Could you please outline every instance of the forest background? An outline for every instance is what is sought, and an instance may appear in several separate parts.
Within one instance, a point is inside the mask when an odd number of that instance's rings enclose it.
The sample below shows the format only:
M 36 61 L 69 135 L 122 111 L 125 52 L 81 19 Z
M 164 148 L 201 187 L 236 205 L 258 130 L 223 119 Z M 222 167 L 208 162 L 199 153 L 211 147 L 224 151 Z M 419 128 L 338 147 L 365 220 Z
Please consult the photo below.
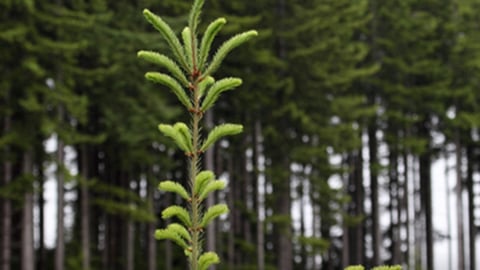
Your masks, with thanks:
M 242 76 L 245 84 L 232 95 L 227 94 L 208 117 L 205 126 L 226 121 L 245 124 L 244 134 L 224 141 L 204 158 L 205 165 L 228 182 L 228 190 L 208 200 L 228 202 L 231 212 L 206 230 L 208 248 L 217 250 L 223 262 L 217 269 L 338 269 L 351 264 L 402 264 L 407 269 L 476 269 L 476 242 L 480 189 L 479 101 L 480 97 L 480 0 L 314 0 L 294 1 L 280 0 L 232 1 L 206 0 L 202 25 L 222 15 L 229 21 L 221 33 L 220 41 L 242 30 L 254 28 L 261 34 L 255 41 L 233 51 L 219 76 Z M 184 24 L 191 2 L 175 0 L 1 0 L 0 11 L 0 270 L 174 269 L 186 269 L 183 252 L 170 243 L 153 239 L 154 229 L 165 226 L 158 213 L 179 198 L 157 191 L 157 183 L 165 178 L 183 182 L 185 160 L 157 130 L 156 125 L 187 117 L 178 111 L 168 91 L 145 81 L 142 75 L 149 65 L 135 58 L 139 48 L 166 52 L 162 38 L 144 20 L 140 11 L 147 7 L 179 28 Z M 52 216 L 52 209 L 63 209 Z M 54 245 L 46 245 L 53 236 Z

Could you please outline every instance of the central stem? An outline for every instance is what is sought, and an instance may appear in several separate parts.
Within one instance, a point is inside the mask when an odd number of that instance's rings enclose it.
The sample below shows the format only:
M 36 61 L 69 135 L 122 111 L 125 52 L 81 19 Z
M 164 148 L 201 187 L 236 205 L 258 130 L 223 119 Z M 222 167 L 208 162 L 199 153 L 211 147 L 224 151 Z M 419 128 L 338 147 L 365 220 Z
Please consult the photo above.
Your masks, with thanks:
M 201 228 L 200 227 L 200 202 L 197 194 L 195 194 L 193 188 L 195 185 L 195 179 L 199 172 L 200 152 L 200 148 L 199 144 L 200 140 L 200 127 L 199 127 L 202 116 L 200 112 L 200 106 L 198 88 L 198 83 L 196 78 L 192 75 L 192 98 L 194 107 L 192 113 L 192 138 L 193 152 L 190 158 L 190 178 L 191 196 L 192 226 L 191 230 L 192 236 L 192 251 L 190 261 L 190 270 L 198 270 L 198 260 L 201 252 L 200 239 Z

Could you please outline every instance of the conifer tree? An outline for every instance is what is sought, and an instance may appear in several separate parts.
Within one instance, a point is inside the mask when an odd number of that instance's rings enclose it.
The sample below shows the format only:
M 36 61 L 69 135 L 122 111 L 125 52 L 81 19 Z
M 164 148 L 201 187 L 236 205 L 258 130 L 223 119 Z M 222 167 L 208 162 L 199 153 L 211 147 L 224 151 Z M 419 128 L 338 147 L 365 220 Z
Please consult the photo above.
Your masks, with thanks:
M 478 62 L 480 58 L 478 43 L 477 22 L 476 10 L 480 7 L 476 1 L 453 2 L 453 12 L 448 16 L 452 22 L 450 26 L 454 29 L 450 36 L 453 44 L 450 48 L 448 62 L 452 72 L 451 90 L 449 94 L 448 111 L 442 116 L 443 128 L 447 141 L 455 145 L 457 183 L 456 184 L 457 208 L 456 206 L 457 220 L 462 220 L 457 225 L 457 235 L 458 240 L 457 247 L 458 267 L 465 269 L 469 264 L 470 269 L 475 269 L 476 264 L 475 257 L 471 255 L 476 253 L 475 237 L 476 233 L 474 214 L 474 192 L 472 188 L 474 184 L 472 174 L 476 170 L 472 152 L 479 147 L 474 138 L 475 130 L 478 125 L 478 119 L 479 113 L 477 104 L 478 100 Z M 466 190 L 469 205 L 464 205 L 464 194 Z M 464 220 L 469 220 L 465 231 Z M 455 31 L 461 32 L 460 36 Z
M 300 98 L 288 103 L 290 117 L 300 140 L 307 138 L 308 143 L 303 146 L 299 146 L 294 151 L 303 163 L 309 164 L 313 170 L 311 176 L 312 200 L 317 203 L 324 202 L 319 209 L 323 213 L 321 238 L 331 239 L 330 228 L 342 220 L 329 221 L 328 215 L 335 216 L 335 211 L 343 212 L 345 201 L 337 190 L 328 187 L 327 181 L 332 175 L 341 174 L 343 169 L 350 171 L 351 184 L 345 184 L 345 190 L 354 191 L 350 194 L 356 202 L 350 205 L 350 214 L 359 216 L 363 214 L 361 192 L 363 188 L 361 174 L 355 173 L 360 170 L 359 150 L 361 146 L 360 132 L 363 119 L 374 113 L 374 108 L 366 106 L 366 98 L 358 89 L 360 80 L 375 73 L 378 69 L 378 65 L 363 65 L 368 53 L 368 46 L 358 39 L 369 18 L 367 1 L 310 1 L 300 4 L 292 4 L 294 15 L 286 32 L 291 39 L 289 43 L 292 50 L 288 57 L 294 81 L 295 96 Z M 361 241 L 350 239 L 344 243 L 359 243 L 359 246 L 350 245 L 350 256 L 344 255 L 345 262 L 354 263 L 362 263 L 362 256 L 354 256 L 362 251 Z M 335 154 L 343 156 L 349 161 L 344 168 L 329 164 L 329 156 Z M 345 226 L 344 238 L 349 234 L 362 239 L 362 225 L 352 229 Z M 323 262 L 326 268 L 333 267 L 336 262 L 328 260 L 328 254 Z M 340 207 L 336 210 L 328 201 L 338 202 Z M 335 254 L 333 244 L 330 248 L 330 255 Z M 346 220 L 344 224 L 354 225 Z
M 442 52 L 445 41 L 439 33 L 446 33 L 444 20 L 438 12 L 443 11 L 445 7 L 439 8 L 440 2 L 419 3 L 414 1 L 401 1 L 397 2 L 371 1 L 375 8 L 375 36 L 371 36 L 376 47 L 373 53 L 375 60 L 381 62 L 382 68 L 373 81 L 373 89 L 377 94 L 377 99 L 385 110 L 380 123 L 387 131 L 383 136 L 388 144 L 389 150 L 394 157 L 390 157 L 391 161 L 398 159 L 398 149 L 417 157 L 419 161 L 420 201 L 421 209 L 417 209 L 417 222 L 424 221 L 427 247 L 427 269 L 433 269 L 433 237 L 431 183 L 430 167 L 433 161 L 434 150 L 431 143 L 431 133 L 437 126 L 433 120 L 445 111 L 444 99 L 450 79 L 450 73 L 444 64 L 445 59 L 438 57 Z M 398 170 L 392 162 L 389 170 Z M 391 243 L 393 247 L 400 243 Z M 369 151 L 377 151 L 376 148 Z

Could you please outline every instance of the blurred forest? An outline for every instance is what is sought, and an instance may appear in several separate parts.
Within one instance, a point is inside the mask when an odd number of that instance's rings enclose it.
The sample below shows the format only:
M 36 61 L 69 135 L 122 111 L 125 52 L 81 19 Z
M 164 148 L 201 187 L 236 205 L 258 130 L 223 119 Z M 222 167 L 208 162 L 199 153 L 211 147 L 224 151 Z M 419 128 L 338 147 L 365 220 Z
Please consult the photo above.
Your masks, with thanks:
M 228 190 L 209 201 L 227 201 L 232 212 L 207 229 L 207 247 L 217 250 L 223 262 L 216 269 L 301 270 L 338 269 L 351 264 L 402 264 L 407 269 L 434 269 L 434 243 L 439 237 L 434 224 L 448 220 L 433 220 L 432 189 L 438 182 L 431 173 L 432 164 L 442 158 L 453 158 L 455 181 L 446 192 L 455 203 L 455 221 L 445 237 L 451 239 L 453 230 L 458 240 L 451 250 L 458 259 L 452 269 L 475 269 L 475 239 L 479 225 L 480 188 L 480 0 L 254 0 L 206 0 L 202 26 L 220 16 L 229 21 L 221 33 L 223 40 L 242 30 L 257 29 L 260 37 L 236 50 L 228 57 L 220 76 L 241 76 L 245 84 L 232 95 L 226 94 L 206 120 L 205 127 L 226 121 L 244 124 L 245 133 L 221 142 L 203 161 L 228 183 Z M 149 83 L 142 76 L 149 66 L 136 58 L 136 51 L 146 49 L 166 52 L 161 36 L 144 20 L 141 11 L 148 8 L 179 28 L 185 24 L 191 0 L 0 0 L 0 270 L 96 270 L 171 270 L 186 269 L 183 251 L 168 242 L 153 239 L 154 229 L 166 226 L 159 216 L 162 208 L 180 199 L 157 190 L 159 180 L 184 180 L 185 159 L 157 129 L 157 125 L 187 118 L 175 108 L 177 102 L 168 90 Z M 45 246 L 46 225 L 46 182 L 56 182 L 57 206 L 55 246 Z

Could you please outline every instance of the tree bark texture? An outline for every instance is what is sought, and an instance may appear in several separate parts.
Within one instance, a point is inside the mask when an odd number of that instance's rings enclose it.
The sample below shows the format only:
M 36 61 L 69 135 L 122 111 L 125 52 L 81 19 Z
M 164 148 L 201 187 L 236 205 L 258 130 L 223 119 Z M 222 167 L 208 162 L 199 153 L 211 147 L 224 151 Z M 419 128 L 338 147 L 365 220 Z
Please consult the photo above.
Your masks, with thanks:
M 11 247 L 12 223 L 12 207 L 10 199 L 6 198 L 1 198 L 2 206 L 2 211 L 1 252 L 1 256 L 0 260 L 1 266 L 1 270 L 10 270 L 11 264 L 11 258 L 12 254 Z M 3 178 L 2 185 L 8 186 L 12 179 L 12 163 L 9 159 L 10 151 L 8 145 L 4 149 L 4 153 L 6 157 L 3 163 Z M 11 125 L 11 121 L 10 116 L 4 116 L 4 122 L 3 133 L 6 134 L 10 131 Z
M 33 214 L 33 209 L 34 205 L 33 200 L 33 194 L 32 190 L 28 190 L 24 195 L 24 203 L 22 211 L 23 212 L 22 225 L 22 238 L 21 259 L 22 270 L 34 270 L 35 264 L 35 258 L 34 241 Z M 24 153 L 23 160 L 23 166 L 22 171 L 25 176 L 31 175 L 33 168 L 33 160 L 32 153 L 28 151 Z

